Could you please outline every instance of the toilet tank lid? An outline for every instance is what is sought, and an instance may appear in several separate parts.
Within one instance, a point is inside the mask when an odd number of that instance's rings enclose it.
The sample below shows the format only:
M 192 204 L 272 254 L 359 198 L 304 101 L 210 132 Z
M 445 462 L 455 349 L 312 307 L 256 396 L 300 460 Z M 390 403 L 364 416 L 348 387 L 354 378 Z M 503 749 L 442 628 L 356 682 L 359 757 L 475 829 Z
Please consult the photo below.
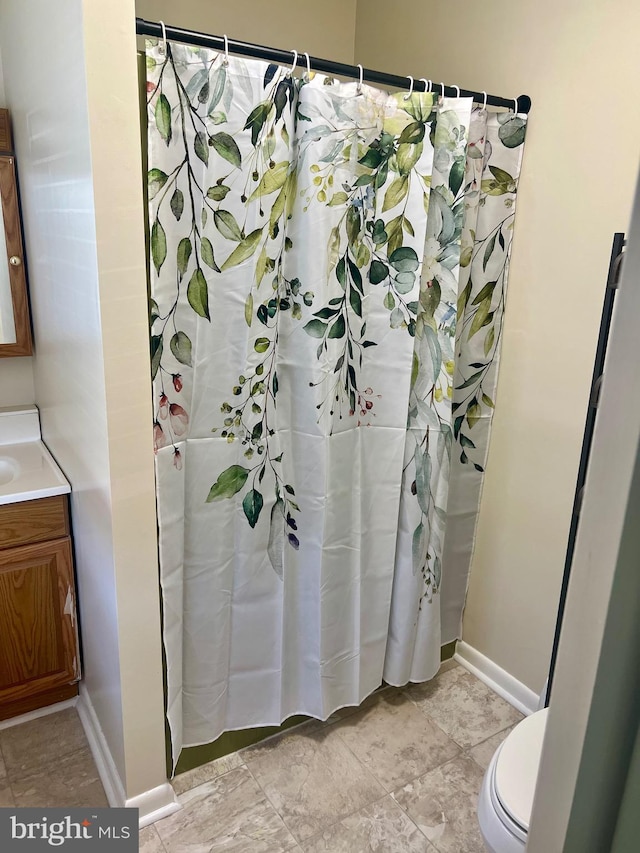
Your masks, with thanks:
M 546 723 L 548 709 L 545 708 L 530 715 L 517 724 L 507 737 L 502 746 L 496 762 L 495 777 L 495 789 L 499 800 L 506 811 L 524 830 L 528 831 Z

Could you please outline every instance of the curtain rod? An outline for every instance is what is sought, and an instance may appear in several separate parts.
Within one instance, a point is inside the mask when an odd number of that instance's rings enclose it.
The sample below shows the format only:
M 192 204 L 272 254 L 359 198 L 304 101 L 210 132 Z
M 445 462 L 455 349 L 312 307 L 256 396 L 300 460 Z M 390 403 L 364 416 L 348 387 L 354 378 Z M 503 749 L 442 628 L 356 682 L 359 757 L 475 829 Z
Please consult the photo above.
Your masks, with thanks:
M 291 65 L 293 52 L 229 39 L 228 44 L 231 51 L 239 55 L 265 60 L 282 65 Z M 224 39 L 220 36 L 207 35 L 176 27 L 165 25 L 165 31 L 167 39 L 191 45 L 213 48 L 219 50 L 224 50 Z M 360 78 L 360 69 L 356 66 L 314 57 L 310 57 L 310 64 L 313 71 L 353 78 Z M 368 69 L 363 69 L 363 80 L 400 89 L 410 89 L 409 78 Z M 528 113 L 531 108 L 531 98 L 525 95 L 510 99 L 492 95 L 488 95 L 485 102 L 489 105 L 514 109 L 517 100 L 517 113 Z M 441 94 L 451 96 L 472 97 L 477 103 L 484 103 L 485 93 L 434 83 L 434 88 Z M 163 38 L 163 32 L 161 24 L 136 18 L 136 34 Z M 414 91 L 425 91 L 427 85 L 417 80 L 414 85 Z M 297 65 L 306 64 L 305 54 L 301 53 Z

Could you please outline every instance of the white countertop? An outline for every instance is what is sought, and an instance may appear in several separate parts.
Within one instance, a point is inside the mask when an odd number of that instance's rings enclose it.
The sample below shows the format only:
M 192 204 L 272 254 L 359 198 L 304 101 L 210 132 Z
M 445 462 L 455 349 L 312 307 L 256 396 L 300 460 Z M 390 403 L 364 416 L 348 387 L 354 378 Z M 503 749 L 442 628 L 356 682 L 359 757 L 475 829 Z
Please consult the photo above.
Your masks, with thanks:
M 35 407 L 15 407 L 10 409 L 0 409 L 0 505 L 8 504 L 68 493 L 71 489 L 62 472 L 40 438 L 40 430 L 38 412 Z

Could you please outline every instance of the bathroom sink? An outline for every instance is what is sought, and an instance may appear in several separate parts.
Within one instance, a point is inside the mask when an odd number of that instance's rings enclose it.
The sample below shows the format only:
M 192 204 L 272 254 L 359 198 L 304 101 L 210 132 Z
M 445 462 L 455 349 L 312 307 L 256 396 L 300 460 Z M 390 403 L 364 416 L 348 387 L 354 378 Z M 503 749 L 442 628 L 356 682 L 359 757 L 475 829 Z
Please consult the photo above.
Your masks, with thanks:
M 3 486 L 13 481 L 19 473 L 19 467 L 15 459 L 4 456 L 0 456 L 0 486 Z
M 35 406 L 0 408 L 0 507 L 9 504 L 53 496 L 70 492 L 70 486 L 63 474 L 41 439 L 38 411 Z
M 0 505 L 46 497 L 69 492 L 70 487 L 56 463 L 41 440 L 9 445 L 0 445 Z

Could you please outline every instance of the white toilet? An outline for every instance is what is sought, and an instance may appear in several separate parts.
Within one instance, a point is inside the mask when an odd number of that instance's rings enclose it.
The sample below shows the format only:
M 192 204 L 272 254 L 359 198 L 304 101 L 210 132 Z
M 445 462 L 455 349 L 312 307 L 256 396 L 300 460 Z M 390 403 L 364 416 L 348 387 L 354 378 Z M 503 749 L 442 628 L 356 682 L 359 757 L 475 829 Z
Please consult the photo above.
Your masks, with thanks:
M 523 719 L 511 732 L 496 751 L 485 774 L 478 804 L 478 818 L 481 831 L 487 850 L 493 853 L 524 853 L 525 849 L 546 723 L 548 709 L 544 708 Z

